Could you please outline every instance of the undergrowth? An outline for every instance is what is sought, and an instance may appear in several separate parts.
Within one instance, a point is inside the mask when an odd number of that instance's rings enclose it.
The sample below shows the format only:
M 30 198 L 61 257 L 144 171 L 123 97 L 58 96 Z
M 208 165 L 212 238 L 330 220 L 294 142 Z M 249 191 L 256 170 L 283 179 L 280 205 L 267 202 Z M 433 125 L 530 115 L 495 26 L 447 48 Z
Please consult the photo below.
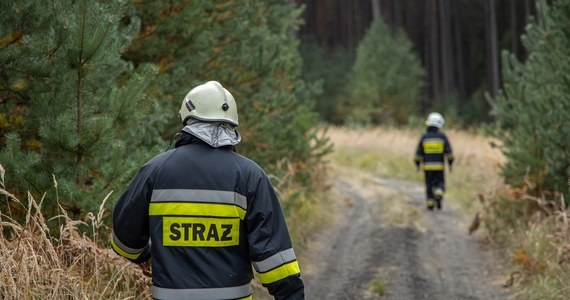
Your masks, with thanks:
M 0 291 L 0 299 L 150 299 L 151 279 L 139 267 L 118 256 L 110 248 L 100 247 L 107 242 L 99 240 L 101 236 L 109 236 L 101 233 L 110 230 L 103 223 L 106 213 L 105 204 L 110 195 L 104 198 L 97 213 L 88 213 L 84 221 L 71 219 L 64 209 L 60 207 L 61 214 L 47 221 L 42 212 L 43 198 L 38 201 L 28 192 L 26 202 L 22 201 L 4 188 L 4 169 L 0 165 L 0 171 L 2 176 L 0 194 L 4 195 L 5 200 L 22 207 L 26 213 L 24 222 L 14 220 L 8 212 L 0 212 L 0 274 L 1 278 Z M 56 237 L 50 230 L 48 224 L 54 222 L 60 225 Z M 85 232 L 78 227 L 89 227 L 91 232 Z
M 0 194 L 10 205 L 5 206 L 7 211 L 0 211 L 0 299 L 14 300 L 29 299 L 152 299 L 151 290 L 152 284 L 148 265 L 136 265 L 117 255 L 109 246 L 110 224 L 105 224 L 109 219 L 105 207 L 110 194 L 104 198 L 97 213 L 88 213 L 83 220 L 74 220 L 63 207 L 59 206 L 60 214 L 47 220 L 42 210 L 43 197 L 38 201 L 31 193 L 27 193 L 27 201 L 22 201 L 4 187 L 4 169 L 0 164 Z M 296 169 L 285 160 L 279 166 L 285 175 L 280 178 L 273 178 L 282 203 L 293 242 L 302 267 L 303 257 L 310 234 L 325 224 L 325 212 L 327 183 L 325 179 L 326 167 L 322 166 L 314 170 L 312 180 L 314 187 L 308 188 L 295 183 Z M 252 282 L 255 299 L 272 299 L 257 279 Z M 25 211 L 25 219 L 21 220 L 11 216 L 10 207 L 19 206 L 18 211 Z M 57 191 L 57 182 L 54 177 L 54 184 Z
M 562 194 L 554 193 L 537 197 L 532 195 L 532 186 L 517 188 L 506 187 L 500 175 L 500 166 L 506 162 L 499 148 L 495 147 L 499 142 L 478 134 L 461 131 L 450 130 L 444 132 L 448 135 L 456 158 L 452 172 L 446 171 L 447 194 L 445 199 L 459 204 L 467 218 L 475 217 L 469 229 L 469 233 L 479 230 L 478 237 L 483 239 L 502 252 L 507 270 L 504 284 L 505 288 L 513 288 L 517 294 L 516 299 L 568 299 L 570 293 L 570 209 L 565 206 Z M 361 169 L 367 171 L 374 176 L 403 179 L 422 182 L 423 174 L 416 172 L 412 162 L 413 154 L 421 133 L 420 131 L 385 128 L 351 129 L 334 127 L 329 129 L 329 137 L 335 148 L 335 152 L 330 156 L 330 160 L 346 169 Z
M 515 286 L 519 292 L 520 296 L 525 299 L 567 299 L 570 294 L 570 247 L 570 209 L 565 206 L 564 197 L 560 194 L 543 195 L 539 197 L 531 195 L 525 187 L 516 189 L 504 187 L 499 190 L 489 194 L 488 197 L 480 196 L 484 208 L 481 219 L 488 234 L 490 241 L 502 248 L 511 261 L 511 272 L 509 280 L 505 283 L 505 287 Z

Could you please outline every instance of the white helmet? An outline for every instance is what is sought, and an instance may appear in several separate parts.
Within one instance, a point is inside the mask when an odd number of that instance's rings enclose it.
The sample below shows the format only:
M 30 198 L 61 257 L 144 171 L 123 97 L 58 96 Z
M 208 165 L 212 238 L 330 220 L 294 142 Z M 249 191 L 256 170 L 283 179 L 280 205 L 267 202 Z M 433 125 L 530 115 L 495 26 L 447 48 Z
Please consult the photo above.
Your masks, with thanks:
M 445 122 L 445 121 L 441 114 L 440 114 L 436 112 L 433 112 L 428 115 L 428 116 L 425 123 L 426 126 L 433 126 L 438 128 L 442 128 Z
M 190 117 L 203 121 L 210 122 L 224 122 L 229 123 L 235 126 L 239 126 L 238 117 L 237 106 L 234 98 L 229 91 L 224 88 L 218 81 L 209 81 L 192 89 L 185 97 L 182 103 L 179 115 L 184 126 Z

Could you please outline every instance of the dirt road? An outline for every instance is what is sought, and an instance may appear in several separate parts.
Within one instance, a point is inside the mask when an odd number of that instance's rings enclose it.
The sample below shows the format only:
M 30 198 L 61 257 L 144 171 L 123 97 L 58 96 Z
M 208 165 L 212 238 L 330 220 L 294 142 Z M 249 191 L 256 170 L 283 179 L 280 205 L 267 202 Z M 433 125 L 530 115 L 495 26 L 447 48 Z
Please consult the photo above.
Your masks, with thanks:
M 501 287 L 505 279 L 497 268 L 496 261 L 491 253 L 482 250 L 476 238 L 468 235 L 468 222 L 457 213 L 452 199 L 446 199 L 442 211 L 426 211 L 423 187 L 420 183 L 388 179 L 350 177 L 338 178 L 335 184 L 341 198 L 338 204 L 337 219 L 315 239 L 303 264 L 303 276 L 306 287 L 307 299 L 400 299 L 404 300 L 421 299 L 509 299 L 508 290 Z

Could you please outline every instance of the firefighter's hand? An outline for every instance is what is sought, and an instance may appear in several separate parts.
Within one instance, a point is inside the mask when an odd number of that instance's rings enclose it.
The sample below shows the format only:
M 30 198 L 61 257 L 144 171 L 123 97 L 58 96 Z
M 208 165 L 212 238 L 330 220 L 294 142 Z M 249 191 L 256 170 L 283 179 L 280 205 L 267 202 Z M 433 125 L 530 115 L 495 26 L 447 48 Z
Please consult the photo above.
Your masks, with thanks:
M 151 269 L 152 265 L 152 259 L 150 259 L 145 262 L 138 264 L 139 268 L 141 268 L 142 271 L 144 275 L 148 277 L 152 277 L 152 273 Z

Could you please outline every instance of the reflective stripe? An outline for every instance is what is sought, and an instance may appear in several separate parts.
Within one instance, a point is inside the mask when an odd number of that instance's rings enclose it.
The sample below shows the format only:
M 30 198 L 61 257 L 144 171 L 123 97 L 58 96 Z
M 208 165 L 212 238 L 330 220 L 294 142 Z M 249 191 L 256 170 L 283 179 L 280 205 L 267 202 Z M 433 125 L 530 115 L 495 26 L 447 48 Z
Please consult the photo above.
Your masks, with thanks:
M 279 266 L 285 263 L 290 262 L 296 260 L 296 257 L 293 248 L 292 248 L 279 252 L 264 260 L 259 262 L 252 262 L 254 267 L 257 272 L 266 272 Z
M 233 204 L 238 206 L 247 211 L 247 201 L 246 197 L 238 193 L 232 191 L 210 190 L 188 189 L 158 189 L 153 191 L 151 199 L 151 202 L 187 202 L 210 203 Z
M 426 138 L 422 141 L 425 143 L 426 142 L 431 142 L 444 143 L 444 140 L 441 138 Z
M 149 215 L 152 216 L 171 215 L 176 216 L 199 216 L 222 217 L 231 217 L 243 219 L 245 218 L 246 211 L 240 207 L 235 205 L 220 204 L 202 203 L 176 202 L 177 203 L 157 202 L 151 202 L 149 208 Z
M 442 162 L 424 162 L 424 167 L 423 169 L 427 171 L 439 171 L 444 169 L 444 166 Z
M 201 299 L 206 300 L 213 299 L 251 299 L 251 286 L 249 283 L 241 286 L 220 288 L 185 289 L 177 289 L 165 288 L 153 286 L 152 289 L 153 298 L 166 300 L 173 299 Z
M 112 235 L 111 243 L 113 248 L 113 249 L 122 256 L 130 259 L 134 260 L 138 258 L 145 248 L 145 247 L 138 249 L 131 248 L 124 245 L 124 244 L 117 238 L 113 230 Z
M 423 147 L 424 153 L 429 154 L 439 154 L 444 152 L 444 144 L 443 140 L 439 139 L 427 139 L 423 141 Z
M 300 272 L 300 268 L 297 261 L 294 261 L 283 265 L 270 271 L 263 273 L 258 273 L 260 280 L 262 284 L 269 284 L 285 278 L 292 275 L 299 274 Z

